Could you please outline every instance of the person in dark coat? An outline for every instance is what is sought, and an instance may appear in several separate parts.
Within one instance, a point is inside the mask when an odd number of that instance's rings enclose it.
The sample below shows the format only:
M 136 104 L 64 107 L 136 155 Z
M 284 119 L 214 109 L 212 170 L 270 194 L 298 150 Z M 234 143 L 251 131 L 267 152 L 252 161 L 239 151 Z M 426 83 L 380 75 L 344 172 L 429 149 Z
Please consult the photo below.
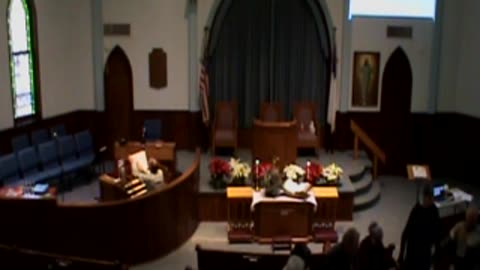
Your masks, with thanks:
M 326 258 L 327 262 L 325 270 L 351 270 L 355 269 L 356 265 L 356 256 L 358 248 L 360 236 L 358 232 L 355 228 L 349 228 L 345 233 L 343 237 L 341 242 L 328 251 Z
M 417 270 L 429 270 L 432 263 L 432 248 L 438 246 L 440 238 L 440 223 L 439 212 L 434 203 L 432 185 L 425 185 L 422 192 L 423 198 L 421 203 L 417 202 L 411 211 L 406 225 L 402 234 L 398 261 L 402 269 Z
M 374 221 L 369 227 L 369 235 L 364 238 L 361 243 L 359 248 L 358 255 L 358 270 L 379 270 L 396 269 L 396 263 L 392 256 L 394 248 L 393 244 L 389 245 L 386 249 L 383 243 L 383 231 L 381 227 Z

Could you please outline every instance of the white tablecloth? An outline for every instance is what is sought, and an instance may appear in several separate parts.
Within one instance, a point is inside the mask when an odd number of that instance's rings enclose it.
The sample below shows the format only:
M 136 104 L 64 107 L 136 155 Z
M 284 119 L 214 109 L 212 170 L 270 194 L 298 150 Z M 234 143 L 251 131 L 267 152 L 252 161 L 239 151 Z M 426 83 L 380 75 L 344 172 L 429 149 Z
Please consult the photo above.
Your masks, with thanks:
M 465 192 L 457 188 L 455 188 L 448 190 L 453 194 L 452 198 L 441 202 L 435 202 L 435 204 L 439 210 L 439 214 L 441 218 L 447 217 L 460 214 L 466 211 L 470 202 L 471 202 L 473 198 L 472 195 Z
M 316 211 L 317 205 L 316 199 L 312 190 L 308 192 L 308 197 L 304 199 L 299 199 L 286 196 L 281 196 L 273 197 L 275 198 L 265 196 L 264 192 L 266 191 L 262 190 L 260 191 L 254 191 L 252 200 L 251 209 L 252 213 L 255 209 L 255 205 L 262 202 L 292 202 L 301 203 L 306 202 L 311 203 L 314 207 L 314 211 Z

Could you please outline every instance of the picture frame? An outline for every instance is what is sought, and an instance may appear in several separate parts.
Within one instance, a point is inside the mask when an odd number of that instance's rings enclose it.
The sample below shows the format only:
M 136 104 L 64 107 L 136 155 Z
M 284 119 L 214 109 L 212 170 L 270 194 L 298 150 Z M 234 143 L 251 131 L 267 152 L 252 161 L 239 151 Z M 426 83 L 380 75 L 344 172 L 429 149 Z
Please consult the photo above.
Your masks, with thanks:
M 380 78 L 380 52 L 362 51 L 355 51 L 353 61 L 353 69 L 351 85 L 350 102 L 350 109 L 360 111 L 380 111 L 380 104 L 381 96 L 379 84 Z

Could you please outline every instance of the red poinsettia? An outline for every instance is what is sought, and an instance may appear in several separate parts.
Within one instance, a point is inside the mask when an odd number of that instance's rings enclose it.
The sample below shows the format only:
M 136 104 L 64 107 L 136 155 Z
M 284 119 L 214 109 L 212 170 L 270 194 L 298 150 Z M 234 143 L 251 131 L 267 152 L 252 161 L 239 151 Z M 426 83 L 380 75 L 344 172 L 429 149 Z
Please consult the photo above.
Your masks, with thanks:
M 223 175 L 227 176 L 230 174 L 231 170 L 230 164 L 227 161 L 220 158 L 213 158 L 210 163 L 209 167 L 210 171 L 211 174 L 217 176 Z
M 259 178 L 263 178 L 269 173 L 273 166 L 272 163 L 267 162 L 263 162 L 259 164 L 257 168 L 255 168 L 255 173 L 258 179 Z
M 321 164 L 315 162 L 311 162 L 310 164 L 306 166 L 305 170 L 306 172 L 307 180 L 311 182 L 315 181 L 322 176 L 323 170 L 323 168 Z

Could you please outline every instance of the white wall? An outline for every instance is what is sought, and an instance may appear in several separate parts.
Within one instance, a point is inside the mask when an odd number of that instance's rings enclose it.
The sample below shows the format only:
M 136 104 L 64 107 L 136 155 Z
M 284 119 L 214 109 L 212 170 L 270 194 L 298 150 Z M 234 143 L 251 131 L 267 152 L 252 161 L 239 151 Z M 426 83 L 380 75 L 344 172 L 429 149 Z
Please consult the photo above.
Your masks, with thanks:
M 427 112 L 430 95 L 429 88 L 429 84 L 431 61 L 431 53 L 434 25 L 433 21 L 429 20 L 406 19 L 363 18 L 353 18 L 351 27 L 351 56 L 350 60 L 353 61 L 353 55 L 355 51 L 369 51 L 380 52 L 380 68 L 379 89 L 381 97 L 381 84 L 384 68 L 390 56 L 398 46 L 401 46 L 406 53 L 410 61 L 413 76 L 412 89 L 411 112 Z M 413 35 L 412 39 L 408 39 L 386 38 L 386 29 L 388 25 L 403 26 L 412 26 Z M 348 104 L 350 104 L 352 83 L 350 70 L 348 75 L 348 87 L 343 89 L 349 92 L 343 94 L 344 97 L 348 97 Z M 353 63 L 349 66 L 353 67 Z
M 444 1 L 444 6 L 441 15 L 442 16 L 441 21 L 441 53 L 438 81 L 438 95 L 437 112 L 456 112 L 457 77 L 457 69 L 459 62 L 459 45 L 461 38 L 461 20 L 463 8 L 462 0 L 454 1 L 448 1 Z
M 37 18 L 40 78 L 42 95 L 42 103 L 43 117 L 45 118 L 81 109 L 92 109 L 94 104 L 93 87 L 91 24 L 90 1 L 40 0 L 36 0 Z
M 480 16 L 480 1 L 476 0 L 464 0 L 463 10 L 461 20 L 461 41 L 458 45 L 459 55 L 457 73 L 456 111 L 460 113 L 466 114 L 471 116 L 480 117 L 480 54 L 479 50 L 480 46 L 480 36 L 478 28 L 478 19 Z M 451 72 L 456 72 L 453 68 Z
M 82 109 L 93 109 L 93 81 L 91 48 L 92 44 L 90 6 L 90 1 L 39 0 L 35 1 L 37 20 L 38 48 L 39 68 L 42 110 L 43 119 Z M 13 127 L 13 116 L 11 90 L 10 86 L 8 45 L 5 41 L 0 43 L 0 129 Z M 6 12 L 9 0 L 0 0 L 0 40 L 4 41 L 8 40 Z
M 4 41 L 8 40 L 6 20 L 8 0 L 0 0 L 0 42 L 0 64 L 0 130 L 2 130 L 13 126 L 13 118 L 12 99 L 10 83 L 10 76 L 8 48 L 8 43 Z
M 131 35 L 127 37 L 104 37 L 105 57 L 106 59 L 115 45 L 120 45 L 129 58 L 132 67 L 133 75 L 134 99 L 134 108 L 138 110 L 188 110 L 189 94 L 188 85 L 188 22 L 185 16 L 187 0 L 138 0 L 134 1 L 128 0 L 103 0 L 103 13 L 104 23 L 131 23 Z M 163 48 L 167 55 L 167 87 L 160 90 L 154 89 L 149 86 L 148 56 L 152 49 L 159 47 Z

